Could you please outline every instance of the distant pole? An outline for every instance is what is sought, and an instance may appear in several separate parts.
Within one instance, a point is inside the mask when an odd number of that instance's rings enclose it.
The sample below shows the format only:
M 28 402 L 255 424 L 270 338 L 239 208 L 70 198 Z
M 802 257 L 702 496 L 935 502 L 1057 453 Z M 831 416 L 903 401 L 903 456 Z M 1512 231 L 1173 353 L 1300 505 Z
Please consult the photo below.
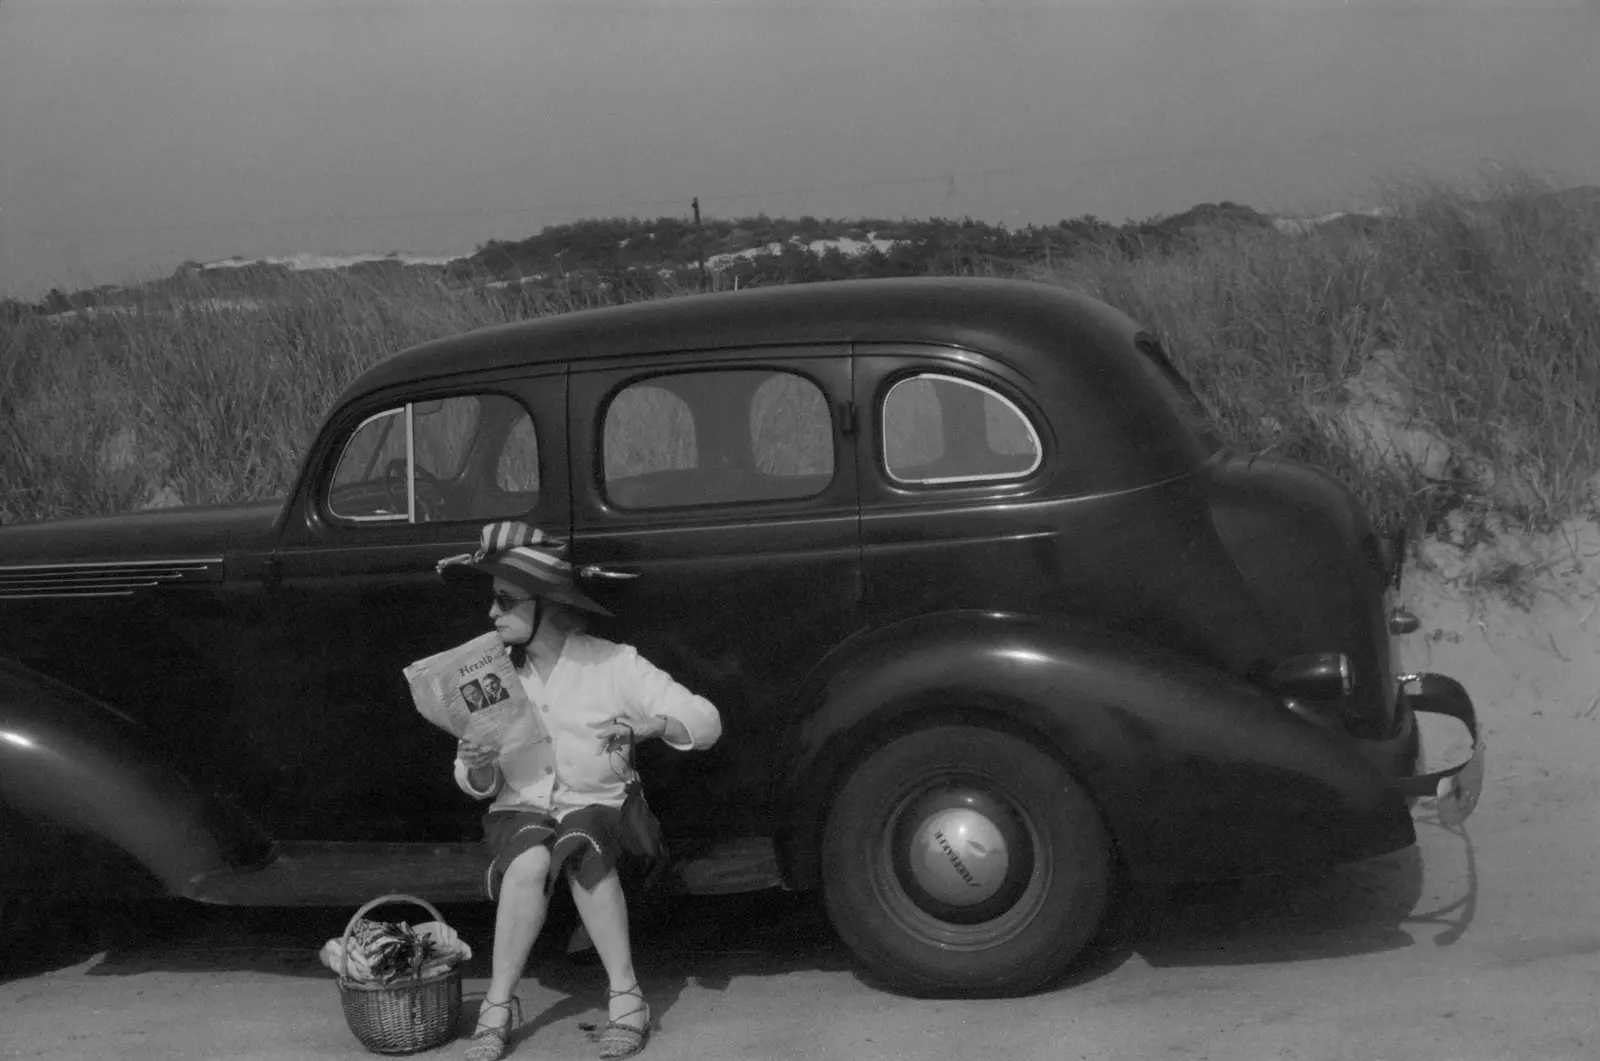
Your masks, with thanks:
M 694 221 L 697 232 L 697 249 L 700 284 L 700 289 L 702 293 L 706 292 L 708 284 L 703 249 L 703 233 L 698 196 L 692 199 Z

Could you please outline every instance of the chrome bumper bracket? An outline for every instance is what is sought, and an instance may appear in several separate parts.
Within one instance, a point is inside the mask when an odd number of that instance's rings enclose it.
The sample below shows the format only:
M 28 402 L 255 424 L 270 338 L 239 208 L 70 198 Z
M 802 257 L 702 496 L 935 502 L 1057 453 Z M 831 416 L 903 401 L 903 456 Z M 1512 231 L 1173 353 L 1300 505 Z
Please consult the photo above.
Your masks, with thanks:
M 1451 767 L 1396 780 L 1397 787 L 1407 798 L 1434 798 L 1441 824 L 1451 828 L 1460 825 L 1473 813 L 1483 790 L 1485 744 L 1470 697 L 1460 683 L 1444 675 L 1424 673 L 1400 675 L 1401 695 L 1414 713 L 1440 714 L 1458 720 L 1467 728 L 1472 740 L 1472 752 L 1465 761 Z M 1406 687 L 1414 683 L 1418 686 L 1415 692 L 1407 692 Z

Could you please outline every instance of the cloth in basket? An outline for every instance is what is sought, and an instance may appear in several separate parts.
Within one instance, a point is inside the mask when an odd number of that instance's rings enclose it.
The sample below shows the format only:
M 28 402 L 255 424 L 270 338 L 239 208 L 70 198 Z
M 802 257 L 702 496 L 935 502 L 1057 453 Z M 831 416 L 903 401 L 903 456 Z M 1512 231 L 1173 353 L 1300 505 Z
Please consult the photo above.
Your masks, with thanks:
M 472 949 L 456 932 L 442 921 L 428 921 L 413 926 L 405 922 L 388 922 L 360 919 L 349 933 L 348 969 L 344 966 L 345 937 L 328 939 L 318 955 L 325 966 L 356 983 L 389 983 L 401 976 L 425 979 L 472 958 Z

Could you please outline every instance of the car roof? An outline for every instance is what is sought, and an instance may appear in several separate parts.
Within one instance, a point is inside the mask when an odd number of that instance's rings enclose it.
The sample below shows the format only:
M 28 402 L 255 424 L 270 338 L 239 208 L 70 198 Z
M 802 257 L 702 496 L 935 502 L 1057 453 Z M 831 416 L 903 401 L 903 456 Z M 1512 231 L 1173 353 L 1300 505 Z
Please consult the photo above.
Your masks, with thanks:
M 778 345 L 883 342 L 925 342 L 959 346 L 998 355 L 1028 375 L 1031 362 L 1060 358 L 1063 337 L 1073 337 L 1073 359 L 1119 357 L 1140 329 L 1132 319 L 1103 302 L 1056 285 L 1027 281 L 952 277 L 921 277 L 835 281 L 762 287 L 733 292 L 673 297 L 553 315 L 479 329 L 410 347 L 372 366 L 348 387 L 338 404 L 373 391 L 456 374 L 562 361 L 572 363 L 632 355 Z

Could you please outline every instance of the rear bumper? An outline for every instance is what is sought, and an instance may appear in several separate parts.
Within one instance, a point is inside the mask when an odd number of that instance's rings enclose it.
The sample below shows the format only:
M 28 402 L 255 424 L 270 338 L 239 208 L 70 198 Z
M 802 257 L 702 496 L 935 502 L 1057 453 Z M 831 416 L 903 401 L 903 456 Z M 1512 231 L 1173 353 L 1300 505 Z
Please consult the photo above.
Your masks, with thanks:
M 1406 801 L 1434 797 L 1441 824 L 1452 827 L 1461 824 L 1473 813 L 1483 789 L 1485 744 L 1472 702 L 1462 684 L 1444 675 L 1425 673 L 1400 676 L 1395 735 L 1385 741 L 1360 741 L 1361 750 Z M 1420 742 L 1416 718 L 1420 714 L 1442 715 L 1460 721 L 1471 737 L 1471 750 L 1463 761 L 1443 769 L 1420 773 Z

